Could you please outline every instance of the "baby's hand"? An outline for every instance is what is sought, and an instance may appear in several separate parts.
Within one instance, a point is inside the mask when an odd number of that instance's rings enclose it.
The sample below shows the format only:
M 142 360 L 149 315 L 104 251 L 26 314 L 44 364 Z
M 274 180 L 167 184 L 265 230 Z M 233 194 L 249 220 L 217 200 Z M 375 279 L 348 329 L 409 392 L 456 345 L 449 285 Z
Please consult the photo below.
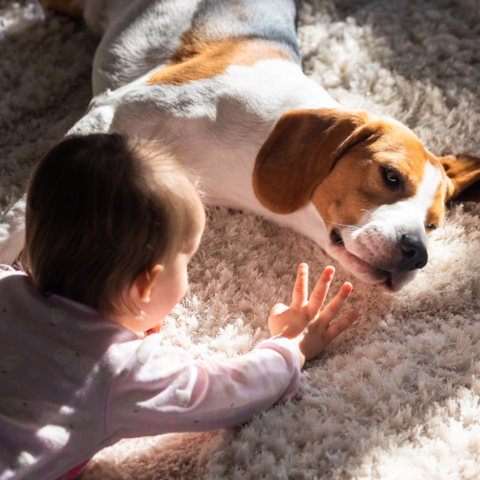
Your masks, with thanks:
M 137 334 L 140 339 L 143 339 L 150 335 L 155 333 L 159 333 L 162 328 L 163 328 L 164 324 L 164 320 L 161 321 L 161 322 L 148 330 L 143 332 L 138 332 Z
M 292 302 L 289 308 L 282 304 L 278 304 L 273 307 L 268 320 L 271 335 L 281 335 L 291 339 L 298 347 L 302 366 L 304 361 L 313 358 L 323 351 L 328 344 L 355 321 L 358 315 L 358 311 L 353 311 L 330 326 L 332 320 L 342 307 L 352 291 L 351 283 L 345 283 L 335 297 L 324 310 L 320 310 L 327 294 L 330 283 L 333 277 L 334 267 L 326 267 L 315 287 L 308 301 L 308 267 L 305 263 L 299 266 L 292 298 Z

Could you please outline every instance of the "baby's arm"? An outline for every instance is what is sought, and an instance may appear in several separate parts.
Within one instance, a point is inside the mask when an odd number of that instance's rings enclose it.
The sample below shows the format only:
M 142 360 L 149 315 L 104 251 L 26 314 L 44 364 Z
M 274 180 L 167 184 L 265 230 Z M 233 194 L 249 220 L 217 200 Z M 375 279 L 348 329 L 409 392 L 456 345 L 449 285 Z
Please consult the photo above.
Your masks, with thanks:
M 118 375 L 111 383 L 106 412 L 106 424 L 108 435 L 119 437 L 132 437 L 182 431 L 207 431 L 236 425 L 250 419 L 275 403 L 284 401 L 297 393 L 300 385 L 300 364 L 294 344 L 286 338 L 278 337 L 263 341 L 251 352 L 243 356 L 222 362 L 212 359 L 194 360 L 185 352 L 177 348 L 161 346 L 159 335 L 151 335 L 142 341 L 138 340 L 138 346 L 118 371 Z

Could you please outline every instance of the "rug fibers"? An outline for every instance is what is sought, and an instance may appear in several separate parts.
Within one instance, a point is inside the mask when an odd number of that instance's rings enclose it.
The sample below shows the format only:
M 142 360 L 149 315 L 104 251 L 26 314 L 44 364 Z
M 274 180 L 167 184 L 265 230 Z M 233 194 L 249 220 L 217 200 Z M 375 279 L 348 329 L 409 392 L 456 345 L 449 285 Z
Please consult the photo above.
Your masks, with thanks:
M 97 454 L 81 476 L 82 480 L 146 479 L 475 479 L 480 478 L 480 236 L 478 204 L 452 204 L 444 225 L 430 235 L 430 262 L 406 288 L 393 296 L 355 280 L 310 240 L 247 213 L 211 208 L 201 247 L 190 267 L 190 292 L 169 317 L 161 341 L 184 348 L 197 358 L 230 358 L 246 353 L 267 336 L 266 319 L 270 308 L 278 302 L 288 303 L 298 263 L 309 262 L 313 280 L 327 263 L 338 268 L 332 291 L 349 279 L 355 286 L 348 307 L 361 310 L 358 322 L 304 369 L 301 392 L 290 402 L 270 409 L 239 428 L 201 434 L 175 434 L 124 441 Z M 429 149 L 438 155 L 465 152 L 480 156 L 480 6 L 477 0 L 305 0 L 301 5 L 298 36 L 306 72 L 344 106 L 396 118 L 413 129 Z M 0 205 L 4 213 L 23 192 L 32 165 L 81 117 L 91 97 L 91 63 L 98 40 L 80 22 L 49 12 L 45 22 L 22 34 L 0 42 Z

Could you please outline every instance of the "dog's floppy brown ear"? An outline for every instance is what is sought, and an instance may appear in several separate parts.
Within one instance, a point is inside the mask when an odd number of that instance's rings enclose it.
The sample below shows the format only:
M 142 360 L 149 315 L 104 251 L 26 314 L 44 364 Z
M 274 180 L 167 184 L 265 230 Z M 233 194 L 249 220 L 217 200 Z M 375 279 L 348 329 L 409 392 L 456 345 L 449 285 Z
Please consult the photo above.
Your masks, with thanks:
M 480 203 L 480 158 L 474 157 L 467 154 L 459 154 L 438 158 L 443 167 L 447 175 L 449 184 L 447 188 L 447 194 L 446 201 L 454 200 L 463 201 L 472 201 Z
M 266 208 L 275 213 L 286 214 L 296 211 L 306 205 L 315 189 L 327 176 L 336 162 L 349 148 L 373 134 L 375 130 L 364 127 L 370 117 L 362 112 L 351 112 L 339 109 L 298 109 L 289 111 L 282 115 L 257 155 L 253 173 L 253 186 L 256 197 Z

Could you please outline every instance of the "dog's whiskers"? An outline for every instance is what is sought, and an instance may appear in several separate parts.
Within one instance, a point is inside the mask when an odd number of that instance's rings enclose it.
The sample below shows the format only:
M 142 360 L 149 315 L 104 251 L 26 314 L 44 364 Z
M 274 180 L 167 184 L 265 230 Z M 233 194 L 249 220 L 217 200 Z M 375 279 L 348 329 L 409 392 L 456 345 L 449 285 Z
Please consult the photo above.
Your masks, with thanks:
M 372 217 L 373 215 L 373 213 L 366 209 L 362 209 L 360 210 L 370 214 Z
M 356 229 L 360 229 L 362 227 L 358 227 L 353 225 L 343 224 L 331 221 L 329 221 L 329 223 L 340 226 L 343 226 L 352 229 L 352 230 Z
M 378 232 L 374 231 L 367 235 L 363 241 L 358 244 L 361 245 L 365 244 L 372 235 L 377 235 L 377 238 L 381 237 L 381 234 Z M 384 244 L 383 242 L 381 246 L 385 245 Z

